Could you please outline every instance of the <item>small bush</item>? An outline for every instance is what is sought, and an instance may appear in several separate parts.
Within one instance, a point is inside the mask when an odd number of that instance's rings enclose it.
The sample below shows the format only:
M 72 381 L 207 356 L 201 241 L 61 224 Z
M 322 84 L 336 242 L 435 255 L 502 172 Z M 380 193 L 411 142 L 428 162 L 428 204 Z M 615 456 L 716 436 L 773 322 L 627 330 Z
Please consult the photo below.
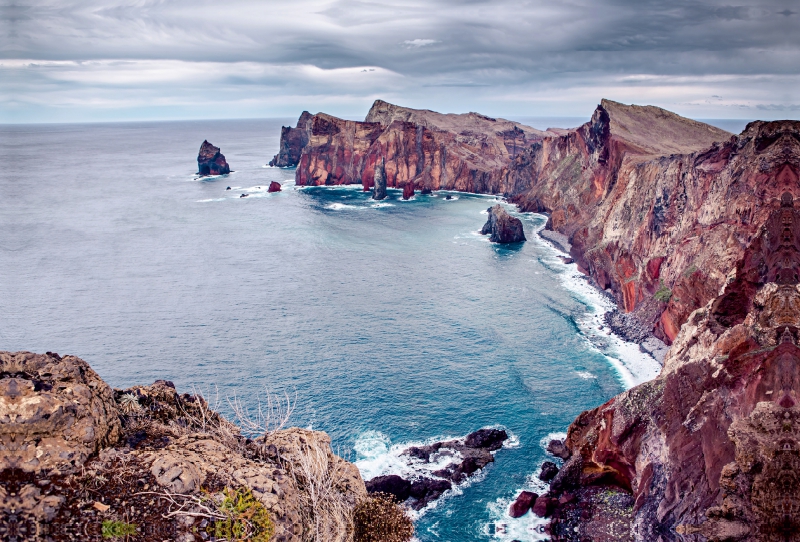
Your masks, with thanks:
M 226 517 L 215 521 L 207 527 L 208 534 L 218 539 L 224 539 L 231 542 L 238 541 L 267 542 L 272 536 L 274 528 L 268 512 L 261 502 L 253 496 L 251 489 L 242 487 L 237 490 L 226 488 L 223 492 L 223 499 L 217 510 Z
M 671 290 L 667 287 L 661 281 L 659 289 L 655 292 L 653 297 L 658 301 L 667 303 L 671 300 L 672 294 Z
M 391 496 L 375 492 L 356 506 L 353 517 L 354 529 L 354 542 L 407 542 L 411 540 L 414 531 L 412 522 L 401 507 L 394 502 Z
M 115 538 L 136 535 L 136 524 L 126 523 L 121 521 L 105 520 L 102 523 L 102 538 Z

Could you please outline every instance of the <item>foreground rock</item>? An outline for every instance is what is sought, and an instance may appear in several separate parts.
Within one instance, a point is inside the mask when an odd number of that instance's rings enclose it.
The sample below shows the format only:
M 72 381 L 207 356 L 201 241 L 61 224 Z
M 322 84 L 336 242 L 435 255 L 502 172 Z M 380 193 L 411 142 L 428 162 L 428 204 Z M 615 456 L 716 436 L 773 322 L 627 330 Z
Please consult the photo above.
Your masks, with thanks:
M 272 181 L 269 186 L 268 189 L 268 193 L 273 193 L 282 191 L 281 190 L 281 186 L 278 182 Z
M 125 390 L 113 390 L 81 359 L 67 355 L 0 352 L 0 525 L 9 535 L 7 518 L 13 517 L 13 533 L 47 532 L 50 540 L 103 540 L 102 521 L 122 521 L 135 525 L 142 540 L 199 540 L 201 534 L 213 533 L 214 520 L 203 515 L 211 504 L 237 492 L 247 491 L 266 512 L 268 525 L 275 540 L 300 541 L 315 537 L 321 540 L 348 540 L 349 512 L 367 492 L 356 467 L 333 454 L 327 434 L 296 428 L 277 431 L 250 440 L 234 425 L 209 409 L 203 397 L 177 393 L 172 383 L 162 381 Z M 315 492 L 318 481 L 331 489 L 321 501 Z
M 490 235 L 490 241 L 497 243 L 514 243 L 521 242 L 526 240 L 522 223 L 518 218 L 510 216 L 502 205 L 497 204 L 488 209 L 488 218 L 486 223 L 481 230 L 481 235 Z
M 800 154 L 786 154 L 785 177 L 777 180 L 787 192 L 769 204 L 772 211 L 742 255 L 720 295 L 690 315 L 665 360 L 664 370 L 657 379 L 634 388 L 594 410 L 582 413 L 570 427 L 566 444 L 572 455 L 552 482 L 549 499 L 559 499 L 554 507 L 552 530 L 554 541 L 627 540 L 655 542 L 715 540 L 764 542 L 776 540 L 797 540 L 800 532 L 800 507 L 796 506 L 800 488 L 796 475 L 800 445 L 800 346 L 800 279 L 800 211 L 791 192 L 800 192 L 797 177 Z M 560 497 L 568 493 L 578 496 L 565 504 Z
M 414 196 L 415 193 L 413 183 L 410 182 L 405 184 L 403 188 L 403 192 L 402 197 L 405 200 L 407 200 Z
M 295 128 L 289 127 L 281 127 L 281 133 L 279 153 L 267 164 L 274 167 L 295 167 L 298 163 L 303 149 L 308 144 L 309 138 L 309 124 L 312 116 L 308 111 L 304 111 L 299 118 Z
M 421 510 L 455 485 L 462 483 L 494 460 L 493 452 L 500 449 L 508 436 L 504 430 L 482 429 L 468 435 L 462 440 L 445 441 L 419 447 L 411 447 L 402 453 L 417 467 L 433 464 L 446 463 L 441 469 L 430 472 L 431 476 L 421 475 L 413 480 L 408 480 L 396 475 L 380 476 L 366 482 L 367 491 L 371 493 L 386 493 L 394 496 L 398 502 L 407 502 L 410 507 L 416 510 Z
M 197 160 L 198 164 L 198 173 L 202 176 L 220 175 L 230 173 L 230 168 L 219 148 L 204 140 L 199 152 Z
M 522 491 L 520 495 L 515 500 L 510 507 L 509 514 L 512 518 L 519 518 L 526 514 L 531 508 L 539 496 L 535 493 L 527 491 Z

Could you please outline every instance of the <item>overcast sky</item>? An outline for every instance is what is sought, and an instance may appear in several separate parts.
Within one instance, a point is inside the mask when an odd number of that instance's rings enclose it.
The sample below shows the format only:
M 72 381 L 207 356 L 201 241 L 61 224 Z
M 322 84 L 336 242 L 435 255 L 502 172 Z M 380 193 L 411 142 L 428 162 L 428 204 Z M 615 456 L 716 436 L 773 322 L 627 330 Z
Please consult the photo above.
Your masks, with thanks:
M 113 0 L 0 0 L 0 122 L 94 121 L 101 120 L 268 117 L 296 117 L 303 110 L 362 118 L 375 98 L 409 106 L 452 112 L 476 111 L 495 116 L 588 116 L 602 97 L 629 103 L 658 105 L 694 118 L 800 118 L 800 4 L 795 0 L 753 2 L 608 0 L 532 1 L 383 0 L 379 1 Z

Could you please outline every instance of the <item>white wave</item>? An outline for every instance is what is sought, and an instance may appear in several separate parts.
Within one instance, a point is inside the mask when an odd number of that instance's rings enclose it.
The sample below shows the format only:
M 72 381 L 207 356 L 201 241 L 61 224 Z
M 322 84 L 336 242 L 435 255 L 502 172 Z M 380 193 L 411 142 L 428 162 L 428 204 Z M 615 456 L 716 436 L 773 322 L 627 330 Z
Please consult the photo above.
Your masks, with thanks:
M 325 206 L 325 208 L 335 210 L 356 210 L 363 209 L 363 207 L 352 205 L 340 203 L 333 203 Z
M 548 445 L 550 441 L 555 440 L 565 440 L 567 436 L 567 432 L 553 432 L 546 435 L 541 439 L 540 438 L 539 444 L 542 449 L 546 451 Z
M 595 379 L 597 378 L 597 376 L 588 371 L 575 371 L 575 372 L 580 378 L 588 380 Z
M 379 203 L 371 204 L 370 207 L 373 208 L 380 208 L 396 206 L 394 204 L 390 203 L 381 202 Z
M 196 202 L 200 203 L 215 202 L 224 201 L 227 199 L 225 198 L 210 198 L 208 199 L 196 200 Z
M 549 540 L 549 536 L 544 533 L 544 528 L 550 520 L 537 517 L 531 510 L 520 518 L 512 518 L 509 513 L 510 506 L 522 490 L 521 488 L 512 498 L 499 498 L 492 502 L 488 503 L 487 508 L 491 521 L 484 528 L 485 533 L 497 540 L 506 541 L 518 540 L 528 542 Z M 542 494 L 541 490 L 536 494 Z
M 454 464 L 460 463 L 463 458 L 461 454 L 454 450 L 443 449 L 438 453 L 431 455 L 429 463 L 403 454 L 409 447 L 430 445 L 437 442 L 454 441 L 463 443 L 465 437 L 438 436 L 422 441 L 415 441 L 393 444 L 388 436 L 378 431 L 368 430 L 357 436 L 354 446 L 356 457 L 355 463 L 365 481 L 379 476 L 396 475 L 412 481 L 422 478 L 440 478 L 432 473 Z M 444 500 L 463 493 L 464 489 L 485 479 L 488 470 L 483 469 L 443 494 L 421 511 L 409 511 L 412 519 L 416 519 L 429 510 L 435 508 Z M 509 439 L 503 444 L 503 448 L 511 448 L 520 446 L 518 436 L 509 432 Z
M 564 286 L 589 308 L 587 315 L 576 321 L 582 332 L 582 336 L 592 348 L 602 353 L 617 372 L 626 389 L 655 378 L 661 370 L 661 364 L 648 354 L 641 351 L 638 344 L 626 341 L 615 335 L 605 328 L 603 318 L 606 312 L 617 309 L 616 305 L 602 292 L 590 284 L 578 269 L 576 263 L 566 264 L 560 259 L 563 253 L 538 235 L 538 231 L 544 228 L 544 221 L 536 230 L 533 240 L 540 246 L 547 248 L 550 256 L 546 261 L 551 268 L 560 268 L 564 271 L 556 274 Z M 601 326 L 606 331 L 600 331 Z

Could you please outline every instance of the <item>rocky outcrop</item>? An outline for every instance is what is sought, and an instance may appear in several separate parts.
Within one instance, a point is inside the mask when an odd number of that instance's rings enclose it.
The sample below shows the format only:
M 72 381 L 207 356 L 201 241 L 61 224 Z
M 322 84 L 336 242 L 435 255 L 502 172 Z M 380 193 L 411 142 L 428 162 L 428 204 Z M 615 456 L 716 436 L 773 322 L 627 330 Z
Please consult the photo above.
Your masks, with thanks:
M 535 493 L 527 491 L 522 491 L 509 508 L 509 515 L 513 518 L 519 518 L 525 515 L 531 508 L 539 496 Z
M 403 188 L 403 192 L 402 197 L 405 200 L 407 200 L 414 196 L 415 193 L 413 183 L 411 182 L 407 182 Z
M 385 163 L 382 159 L 380 163 L 375 165 L 374 171 L 372 189 L 372 200 L 381 200 L 386 198 L 386 184 Z M 367 190 L 367 184 L 363 185 Z
M 281 184 L 277 182 L 273 181 L 269 185 L 268 189 L 268 193 L 273 193 L 282 191 L 281 190 Z
M 481 235 L 490 235 L 490 241 L 497 243 L 514 243 L 521 242 L 526 240 L 522 223 L 518 218 L 510 216 L 502 205 L 497 204 L 488 209 L 488 219 L 481 231 Z
M 554 540 L 583 540 L 592 532 L 593 540 L 682 541 L 721 540 L 764 541 L 800 539 L 799 485 L 796 474 L 800 452 L 800 346 L 800 211 L 793 192 L 800 191 L 796 179 L 781 197 L 768 202 L 769 214 L 739 258 L 719 295 L 691 314 L 668 354 L 660 376 L 617 397 L 597 409 L 581 414 L 570 427 L 566 444 L 572 454 L 552 483 L 548 499 L 569 493 L 579 496 L 574 501 L 554 507 L 552 528 Z M 800 161 L 785 162 L 784 176 L 797 171 Z M 608 490 L 620 498 L 603 496 Z
M 220 175 L 230 173 L 230 168 L 219 148 L 204 140 L 199 151 L 197 160 L 198 164 L 198 171 L 199 175 L 204 176 Z
M 299 118 L 295 128 L 287 126 L 281 128 L 280 146 L 279 151 L 267 165 L 277 167 L 293 167 L 298 164 L 302 151 L 308 143 L 309 139 L 309 123 L 312 116 L 308 111 L 304 111 Z
M 412 480 L 408 480 L 396 475 L 379 476 L 366 482 L 367 491 L 371 493 L 379 492 L 393 495 L 398 502 L 406 502 L 412 509 L 421 510 L 454 486 L 462 483 L 494 460 L 493 452 L 499 450 L 508 438 L 506 431 L 502 430 L 485 428 L 469 434 L 462 440 L 442 441 L 430 445 L 410 447 L 401 454 L 406 457 L 410 464 L 425 472 L 421 467 L 428 465 L 444 463 L 441 469 L 430 472 L 431 476 L 421 475 Z
M 351 537 L 348 513 L 368 494 L 356 467 L 333 454 L 327 434 L 295 428 L 245 436 L 240 429 L 210 409 L 201 395 L 178 394 L 172 383 L 163 381 L 124 390 L 113 390 L 81 359 L 71 356 L 0 352 L 0 532 L 12 537 L 46 531 L 51 540 L 103 540 L 102 523 L 107 520 L 134 524 L 143 540 L 198 540 L 201 535 L 221 537 L 225 525 L 214 523 L 226 513 L 218 504 L 239 494 L 249 503 L 239 523 L 259 511 L 269 520 L 247 525 L 271 529 L 273 540 L 298 541 L 310 539 L 344 541 Z

